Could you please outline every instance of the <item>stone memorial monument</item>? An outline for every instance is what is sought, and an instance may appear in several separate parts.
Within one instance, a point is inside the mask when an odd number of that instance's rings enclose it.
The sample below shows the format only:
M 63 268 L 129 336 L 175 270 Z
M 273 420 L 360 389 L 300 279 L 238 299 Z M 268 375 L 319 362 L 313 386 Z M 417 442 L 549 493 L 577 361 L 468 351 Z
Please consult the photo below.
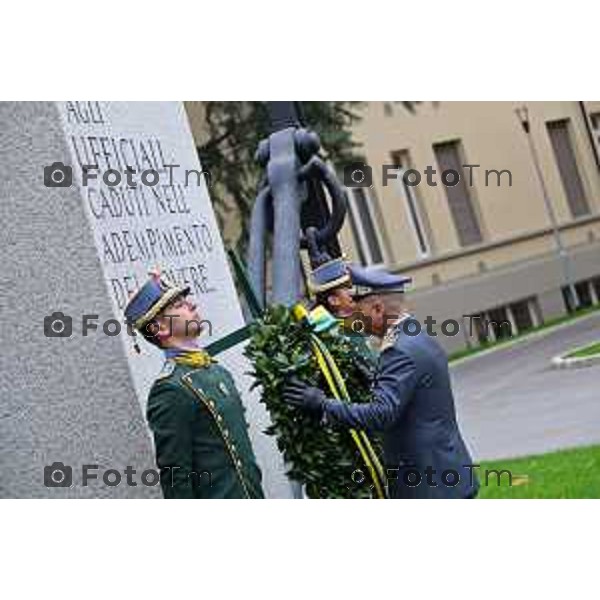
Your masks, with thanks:
M 142 354 L 134 353 L 131 333 L 124 321 L 123 310 L 128 296 L 146 279 L 149 269 L 158 266 L 179 283 L 189 285 L 205 322 L 205 343 L 211 343 L 245 324 L 210 199 L 207 174 L 202 172 L 182 102 L 8 102 L 0 103 L 0 246 L 3 260 L 0 307 L 3 334 L 0 349 L 0 497 L 160 497 L 150 433 L 145 422 L 145 402 L 149 387 L 163 364 L 159 350 L 141 341 Z M 218 356 L 232 372 L 244 396 L 251 437 L 264 478 L 267 497 L 290 497 L 292 492 L 274 441 L 263 433 L 269 419 L 256 394 L 249 393 L 248 365 L 239 345 Z

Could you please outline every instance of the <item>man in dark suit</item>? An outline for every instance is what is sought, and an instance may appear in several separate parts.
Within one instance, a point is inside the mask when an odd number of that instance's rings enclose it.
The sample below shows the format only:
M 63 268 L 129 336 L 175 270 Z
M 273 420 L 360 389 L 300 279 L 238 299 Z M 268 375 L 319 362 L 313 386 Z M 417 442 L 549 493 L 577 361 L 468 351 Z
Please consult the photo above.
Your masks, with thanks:
M 356 404 L 328 398 L 323 391 L 293 379 L 287 383 L 284 395 L 286 402 L 313 413 L 324 424 L 381 432 L 387 469 L 390 498 L 471 498 L 476 496 L 479 486 L 471 459 L 458 427 L 446 354 L 434 338 L 425 333 L 407 310 L 403 293 L 410 279 L 378 270 L 370 269 L 353 273 L 357 305 L 372 333 L 383 340 L 375 377 L 372 384 L 372 403 Z

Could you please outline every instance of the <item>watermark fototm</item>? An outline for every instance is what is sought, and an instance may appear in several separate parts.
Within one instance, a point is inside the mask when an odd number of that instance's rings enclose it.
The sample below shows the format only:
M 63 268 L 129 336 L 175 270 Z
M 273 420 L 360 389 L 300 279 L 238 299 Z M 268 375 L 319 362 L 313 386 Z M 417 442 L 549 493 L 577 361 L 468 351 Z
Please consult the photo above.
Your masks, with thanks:
M 43 326 L 44 336 L 50 338 L 57 337 L 66 338 L 73 336 L 73 318 L 60 311 L 55 311 L 44 318 Z M 114 337 L 120 335 L 124 329 L 129 337 L 135 337 L 135 323 L 130 319 L 126 318 L 122 321 L 111 318 L 104 321 L 101 325 L 102 332 L 109 337 Z M 185 319 L 185 335 L 204 333 L 208 338 L 213 336 L 212 322 L 208 319 Z M 81 333 L 82 337 L 88 337 L 92 331 L 97 331 L 100 326 L 98 314 L 83 314 L 81 322 Z M 161 315 L 169 322 L 165 335 L 170 336 L 173 329 L 173 320 L 179 316 L 175 314 Z M 146 326 L 146 332 L 149 337 L 155 337 L 158 333 L 152 321 Z
M 57 461 L 44 467 L 43 476 L 44 485 L 49 488 L 82 487 L 88 487 L 94 482 L 111 488 L 122 486 L 136 487 L 141 484 L 142 486 L 151 487 L 157 486 L 161 482 L 172 487 L 176 486 L 175 477 L 180 481 L 183 475 L 187 484 L 193 488 L 203 486 L 212 487 L 212 474 L 209 470 L 185 472 L 178 466 L 170 466 L 164 467 L 160 470 L 150 468 L 142 471 L 138 477 L 138 470 L 129 464 L 123 470 L 112 468 L 100 469 L 100 465 L 91 463 L 81 465 L 80 477 L 75 484 L 73 480 L 73 467 Z
M 480 168 L 481 164 L 463 164 L 460 172 L 455 169 L 446 169 L 439 172 L 430 164 L 422 171 L 413 168 L 405 169 L 395 164 L 383 164 L 381 174 L 381 185 L 384 187 L 388 186 L 390 181 L 401 180 L 403 184 L 409 187 L 414 187 L 424 184 L 431 187 L 437 187 L 439 183 L 447 187 L 453 187 L 459 184 L 463 176 L 468 186 L 473 187 L 474 170 Z M 343 172 L 343 183 L 347 188 L 368 187 L 373 187 L 373 170 L 371 166 L 356 161 L 344 167 Z M 508 169 L 485 169 L 484 176 L 484 186 L 487 187 L 494 184 L 498 187 L 506 184 L 512 188 L 512 172 Z
M 86 164 L 81 166 L 81 186 L 87 187 L 94 182 L 101 182 L 110 189 L 124 184 L 128 188 L 135 189 L 140 184 L 147 187 L 155 187 L 161 182 L 172 187 L 175 182 L 175 176 L 181 168 L 181 164 L 165 164 L 161 170 L 167 177 L 161 179 L 161 172 L 153 168 L 141 170 L 128 166 L 122 170 L 110 168 L 101 171 L 97 164 Z M 43 167 L 43 177 L 44 185 L 51 188 L 60 187 L 71 187 L 73 183 L 73 169 L 71 165 L 67 165 L 59 160 L 49 165 Z M 209 188 L 211 185 L 211 175 L 208 170 L 187 169 L 183 170 L 183 187 L 201 186 L 204 181 Z

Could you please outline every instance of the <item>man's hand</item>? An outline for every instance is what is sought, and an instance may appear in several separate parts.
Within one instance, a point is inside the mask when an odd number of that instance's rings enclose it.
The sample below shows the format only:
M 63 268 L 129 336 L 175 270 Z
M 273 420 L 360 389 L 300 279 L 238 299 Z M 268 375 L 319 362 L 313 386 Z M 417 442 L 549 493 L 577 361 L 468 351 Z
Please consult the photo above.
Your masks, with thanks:
M 319 418 L 321 417 L 323 412 L 325 403 L 327 399 L 325 393 L 318 388 L 307 385 L 293 376 L 286 384 L 284 388 L 283 398 L 285 402 L 308 412 Z
M 373 382 L 374 374 L 372 370 L 365 364 L 361 361 L 357 361 L 354 366 L 358 377 L 366 387 L 370 387 Z

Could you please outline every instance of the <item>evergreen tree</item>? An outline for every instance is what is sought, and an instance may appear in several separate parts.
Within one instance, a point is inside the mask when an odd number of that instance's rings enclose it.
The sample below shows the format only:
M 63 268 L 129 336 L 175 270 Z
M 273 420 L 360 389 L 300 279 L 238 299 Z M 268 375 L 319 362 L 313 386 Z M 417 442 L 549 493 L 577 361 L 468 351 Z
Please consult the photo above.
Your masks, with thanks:
M 210 172 L 211 195 L 224 234 L 226 245 L 235 247 L 242 255 L 247 247 L 249 223 L 253 205 L 262 171 L 253 157 L 259 142 L 270 134 L 268 109 L 264 102 L 245 102 L 215 101 L 204 103 L 204 125 L 209 138 L 197 148 L 203 168 Z M 352 138 L 352 126 L 361 119 L 362 102 L 302 102 L 302 111 L 308 128 L 316 132 L 321 138 L 322 156 L 332 162 L 337 168 L 349 162 L 360 159 L 359 146 Z M 237 231 L 232 231 L 230 227 L 222 227 L 226 223 L 238 223 Z

